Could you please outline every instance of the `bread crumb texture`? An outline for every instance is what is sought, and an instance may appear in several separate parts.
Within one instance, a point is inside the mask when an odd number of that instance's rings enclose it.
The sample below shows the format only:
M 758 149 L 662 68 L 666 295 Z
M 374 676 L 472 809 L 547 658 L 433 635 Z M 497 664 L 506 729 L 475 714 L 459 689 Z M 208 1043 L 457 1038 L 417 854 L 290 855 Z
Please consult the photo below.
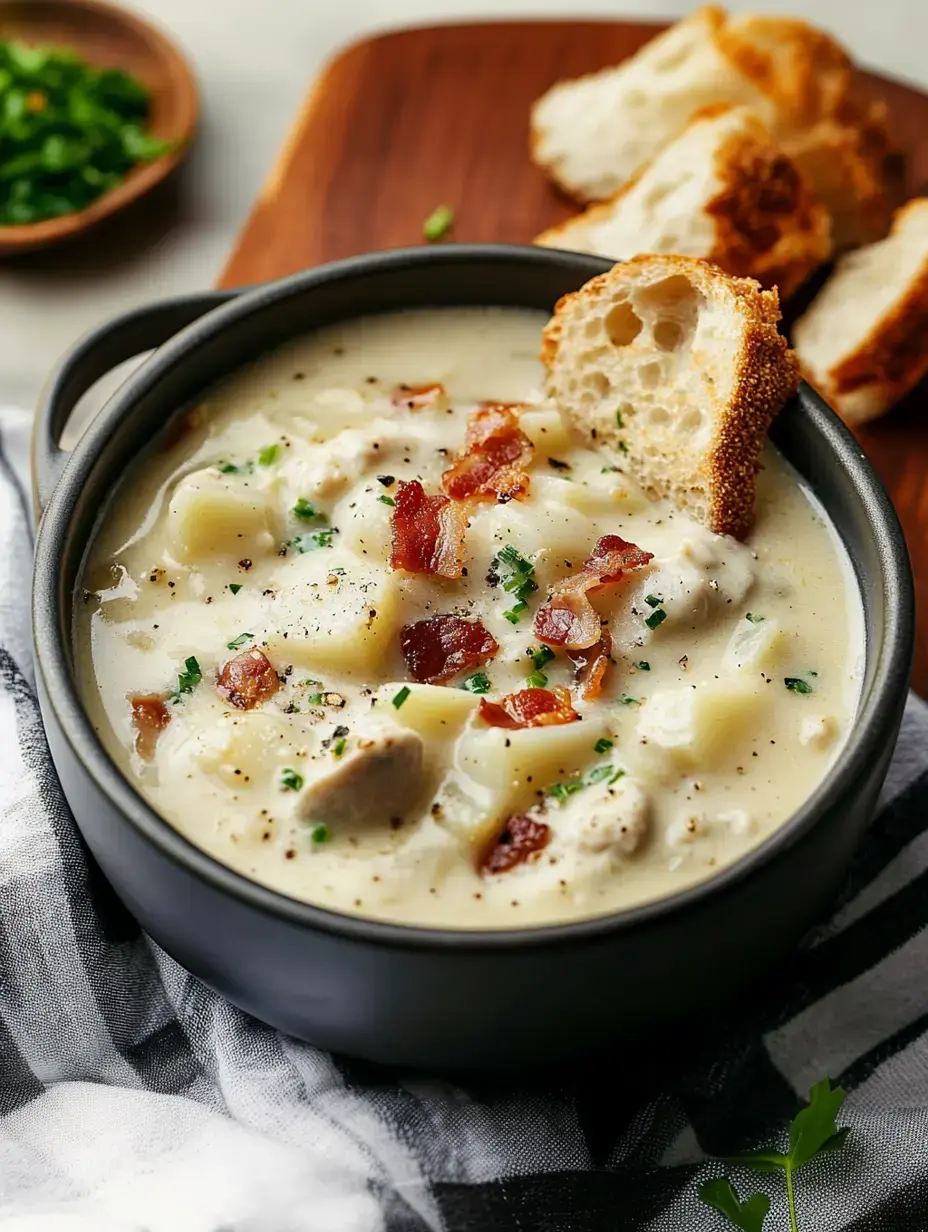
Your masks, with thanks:
M 780 315 L 777 291 L 764 291 L 754 280 L 732 277 L 702 260 L 676 255 L 640 255 L 591 280 L 578 291 L 562 298 L 544 332 L 541 358 L 547 369 L 547 393 L 565 413 L 575 429 L 610 453 L 610 462 L 632 475 L 652 496 L 669 498 L 676 506 L 717 533 L 743 537 L 752 526 L 758 456 L 773 418 L 798 387 L 798 364 L 778 328 Z

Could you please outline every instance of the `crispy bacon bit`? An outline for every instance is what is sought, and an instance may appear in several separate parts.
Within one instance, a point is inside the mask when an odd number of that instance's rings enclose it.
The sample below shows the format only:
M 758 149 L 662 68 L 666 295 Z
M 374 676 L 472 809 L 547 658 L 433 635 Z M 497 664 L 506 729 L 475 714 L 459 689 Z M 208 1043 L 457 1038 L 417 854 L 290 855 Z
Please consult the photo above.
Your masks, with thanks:
M 391 403 L 397 407 L 406 407 L 412 411 L 419 411 L 433 408 L 445 395 L 445 388 L 440 382 L 414 387 L 403 385 L 398 386 L 391 392 Z
M 129 698 L 131 705 L 132 723 L 136 730 L 135 749 L 144 760 L 151 760 L 154 755 L 159 734 L 167 726 L 171 717 L 164 700 L 160 695 L 136 695 Z
M 482 863 L 483 874 L 497 874 L 507 872 L 546 847 L 552 834 L 550 828 L 546 823 L 537 821 L 524 814 L 518 814 L 509 818 L 494 846 L 489 850 Z
M 588 592 L 619 581 L 626 572 L 642 567 L 653 559 L 653 555 L 616 535 L 605 535 L 598 541 L 580 573 L 569 576 L 551 588 L 548 601 L 536 614 L 535 635 L 548 645 L 563 646 L 569 650 L 591 649 L 601 638 L 600 620 L 588 597 Z
M 609 666 L 612 646 L 611 636 L 607 628 L 602 627 L 599 641 L 590 647 L 573 651 L 567 650 L 568 656 L 574 664 L 576 681 L 580 687 L 580 696 L 587 701 L 595 700 L 601 695 L 604 679 Z
M 220 695 L 238 709 L 248 710 L 269 699 L 280 688 L 280 680 L 267 658 L 260 650 L 251 649 L 227 662 L 218 678 L 217 689 Z
M 482 666 L 498 652 L 500 646 L 479 620 L 466 620 L 453 615 L 441 615 L 418 621 L 403 628 L 401 635 L 401 646 L 404 659 L 414 681 L 434 683 L 447 680 L 463 670 Z
M 456 500 L 472 497 L 489 496 L 503 502 L 525 495 L 530 484 L 526 470 L 533 460 L 534 446 L 520 427 L 518 415 L 510 404 L 484 403 L 470 416 L 465 439 L 465 449 L 442 476 L 442 487 L 446 494 Z
M 418 573 L 433 574 L 453 579 L 462 576 L 464 556 L 464 534 L 467 524 L 467 508 L 441 494 L 427 495 L 419 480 L 398 482 L 392 519 L 392 568 Z
M 505 696 L 497 703 L 481 698 L 480 707 L 480 716 L 488 725 L 508 729 L 521 729 L 531 727 L 566 724 L 577 720 L 581 717 L 573 708 L 569 691 L 562 686 L 556 686 L 552 689 L 530 688 Z

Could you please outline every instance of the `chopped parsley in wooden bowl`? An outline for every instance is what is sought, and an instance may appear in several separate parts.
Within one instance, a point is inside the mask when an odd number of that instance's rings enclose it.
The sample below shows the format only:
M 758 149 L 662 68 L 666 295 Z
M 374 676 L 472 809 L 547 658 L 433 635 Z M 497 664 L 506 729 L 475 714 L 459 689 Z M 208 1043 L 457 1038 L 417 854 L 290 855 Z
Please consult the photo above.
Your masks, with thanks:
M 177 166 L 194 131 L 198 111 L 196 84 L 184 59 L 160 33 L 130 13 L 93 0 L 35 0 L 27 6 L 0 0 L 0 254 L 26 251 L 78 233 L 145 193 Z

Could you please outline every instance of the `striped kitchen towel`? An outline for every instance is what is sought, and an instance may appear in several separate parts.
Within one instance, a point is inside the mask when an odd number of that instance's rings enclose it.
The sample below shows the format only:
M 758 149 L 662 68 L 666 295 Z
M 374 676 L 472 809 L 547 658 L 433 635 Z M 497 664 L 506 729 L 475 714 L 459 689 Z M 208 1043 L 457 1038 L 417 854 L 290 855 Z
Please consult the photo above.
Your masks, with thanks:
M 786 1127 L 813 1083 L 827 1074 L 849 1093 L 838 1120 L 852 1130 L 844 1149 L 804 1168 L 797 1181 L 798 1227 L 805 1232 L 928 1228 L 928 710 L 912 697 L 882 804 L 831 916 L 724 1026 L 672 1037 L 657 1054 L 624 1049 L 587 1072 L 551 1075 L 545 1084 L 482 1082 L 463 1087 L 334 1058 L 269 1029 L 218 998 L 148 940 L 114 899 L 81 845 L 50 762 L 34 693 L 29 647 L 30 524 L 24 482 L 28 417 L 14 411 L 0 412 L 0 1100 L 0 1232 L 469 1232 L 622 1232 L 629 1229 L 710 1231 L 732 1226 L 699 1199 L 698 1185 L 723 1172 L 710 1155 L 785 1143 Z M 763 1232 L 790 1228 L 781 1178 L 728 1169 L 739 1191 L 771 1195 Z

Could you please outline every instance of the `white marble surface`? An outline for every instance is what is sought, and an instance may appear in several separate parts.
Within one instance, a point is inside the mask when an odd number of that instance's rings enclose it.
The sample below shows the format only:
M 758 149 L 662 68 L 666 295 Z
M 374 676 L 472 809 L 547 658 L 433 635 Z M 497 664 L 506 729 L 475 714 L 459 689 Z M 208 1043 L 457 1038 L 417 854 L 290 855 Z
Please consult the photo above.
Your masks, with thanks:
M 337 0 L 134 0 L 134 6 L 168 31 L 192 58 L 202 84 L 204 117 L 200 138 L 173 194 L 123 226 L 109 227 L 89 242 L 0 267 L 0 401 L 33 406 L 48 369 L 76 338 L 99 322 L 124 309 L 167 294 L 209 285 L 215 278 L 316 70 L 336 49 L 367 34 L 397 26 L 494 17 L 553 15 L 657 18 L 682 14 L 696 6 L 683 0 L 656 4 L 645 0 L 586 0 L 580 5 L 563 0 Z M 792 3 L 763 3 L 766 10 L 798 13 L 833 30 L 866 65 L 928 85 L 928 3 L 924 0 L 796 0 Z M 758 9 L 762 4 L 730 0 L 730 9 Z

